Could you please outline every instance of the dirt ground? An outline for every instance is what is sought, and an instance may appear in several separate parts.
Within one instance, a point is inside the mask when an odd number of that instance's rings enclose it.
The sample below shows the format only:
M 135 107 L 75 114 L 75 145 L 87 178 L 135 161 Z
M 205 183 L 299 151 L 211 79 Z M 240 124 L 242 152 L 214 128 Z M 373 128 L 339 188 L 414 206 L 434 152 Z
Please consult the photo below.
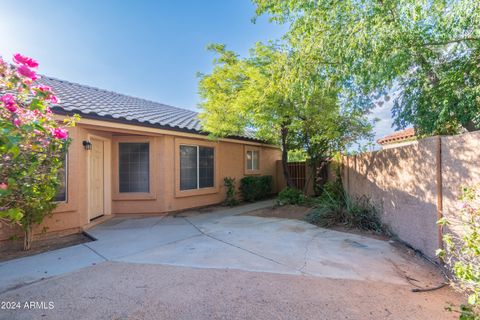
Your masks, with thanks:
M 32 249 L 28 251 L 23 251 L 23 239 L 19 240 L 9 240 L 0 242 L 0 262 L 23 257 L 34 255 L 40 253 L 58 249 L 92 241 L 92 239 L 81 233 L 47 239 L 39 239 L 35 240 L 32 244 Z
M 0 319 L 182 319 L 353 319 L 357 320 L 370 319 L 458 319 L 458 314 L 444 310 L 452 303 L 458 303 L 459 297 L 448 287 L 436 291 L 417 293 L 412 292 L 410 286 L 389 284 L 376 281 L 361 281 L 304 276 L 242 271 L 231 269 L 202 269 L 168 266 L 119 263 L 107 262 L 66 275 L 52 278 L 2 294 L 0 301 L 19 301 L 23 305 L 24 301 L 42 301 L 54 303 L 54 309 L 42 310 L 34 309 L 0 310 Z
M 305 220 L 306 215 L 314 208 L 306 206 L 298 205 L 286 205 L 284 206 L 275 206 L 263 209 L 252 211 L 245 214 L 250 216 L 265 217 L 279 218 L 290 219 Z M 367 231 L 356 229 L 348 228 L 341 225 L 335 226 L 330 228 L 330 229 L 342 232 L 345 232 L 373 238 L 381 240 L 388 240 L 389 238 L 387 235 L 375 233 L 376 232 Z

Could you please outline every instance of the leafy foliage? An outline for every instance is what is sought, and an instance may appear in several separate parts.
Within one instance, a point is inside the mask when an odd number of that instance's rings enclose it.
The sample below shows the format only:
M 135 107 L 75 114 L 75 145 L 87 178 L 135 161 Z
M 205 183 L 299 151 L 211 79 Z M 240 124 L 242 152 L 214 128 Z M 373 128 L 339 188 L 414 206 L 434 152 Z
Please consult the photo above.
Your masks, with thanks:
M 461 234 L 454 232 L 445 233 L 443 237 L 445 248 L 437 250 L 437 254 L 441 257 L 453 273 L 453 279 L 454 287 L 461 291 L 469 295 L 468 302 L 470 306 L 466 306 L 461 310 L 466 319 L 476 319 L 480 318 L 480 185 L 463 188 L 459 203 L 459 221 L 449 221 L 445 218 L 438 222 L 444 226 L 456 227 L 460 221 L 460 226 L 462 227 Z
M 442 133 L 447 134 L 458 132 L 460 128 L 471 130 L 480 129 L 480 7 L 477 0 L 384 0 L 349 1 L 337 0 L 330 1 L 292 0 L 254 0 L 257 6 L 257 15 L 267 13 L 274 22 L 290 24 L 285 38 L 303 61 L 308 61 L 310 67 L 337 84 L 344 99 L 359 108 L 369 109 L 377 99 L 383 96 L 387 99 L 386 92 L 394 92 L 394 113 L 396 126 L 404 127 L 412 123 L 420 134 Z
M 283 170 L 288 186 L 293 186 L 286 167 L 289 151 L 296 150 L 310 158 L 312 164 L 318 164 L 318 159 L 326 158 L 360 137 L 367 136 L 371 127 L 363 111 L 340 107 L 337 87 L 331 84 L 308 63 L 300 59 L 297 54 L 285 45 L 265 45 L 258 42 L 247 58 L 240 58 L 235 52 L 226 50 L 224 45 L 213 45 L 209 47 L 219 56 L 214 62 L 214 68 L 211 74 L 201 76 L 199 84 L 202 111 L 200 115 L 204 128 L 215 138 L 231 135 L 240 135 L 248 130 L 255 134 L 256 138 L 282 146 L 282 154 Z
M 49 107 L 49 103 L 57 103 L 58 100 L 49 87 L 40 85 L 33 86 L 33 81 L 38 78 L 34 70 L 39 64 L 32 59 L 16 53 L 14 57 L 14 64 L 8 64 L 0 58 L 0 202 L 0 221 L 12 224 L 19 224 L 25 232 L 25 249 L 29 249 L 32 241 L 32 226 L 41 223 L 45 216 L 51 213 L 55 206 L 54 198 L 60 185 L 59 176 L 59 170 L 63 165 L 63 160 L 69 144 L 68 131 L 55 121 Z M 74 119 L 69 119 L 64 123 L 68 126 L 74 124 Z
M 277 199 L 277 204 L 282 206 L 285 205 L 290 204 L 294 205 L 296 204 L 300 204 L 304 202 L 306 198 L 302 191 L 299 190 L 295 188 L 290 187 L 286 187 L 280 192 L 279 193 Z
M 252 202 L 268 198 L 272 193 L 272 176 L 246 176 L 240 180 L 241 184 L 240 185 L 240 189 L 243 200 L 247 202 Z
M 234 206 L 238 204 L 238 200 L 236 198 L 236 179 L 231 177 L 225 177 L 224 180 L 224 184 L 226 188 L 227 188 L 226 193 L 225 205 L 230 206 Z
M 340 178 L 335 181 L 326 183 L 321 196 L 314 200 L 315 209 L 307 215 L 306 219 L 311 223 L 324 227 L 331 227 L 337 225 L 343 225 L 349 228 L 357 228 L 363 230 L 368 230 L 380 233 L 385 232 L 379 216 L 375 207 L 368 198 L 352 199 L 344 190 Z

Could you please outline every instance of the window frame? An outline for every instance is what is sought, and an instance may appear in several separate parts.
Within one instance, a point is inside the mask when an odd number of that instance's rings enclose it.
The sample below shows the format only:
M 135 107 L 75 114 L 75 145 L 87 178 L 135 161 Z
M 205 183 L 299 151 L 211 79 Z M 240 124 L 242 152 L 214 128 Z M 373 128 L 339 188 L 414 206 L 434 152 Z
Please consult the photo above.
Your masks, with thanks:
M 174 186 L 174 197 L 177 198 L 189 197 L 219 193 L 220 191 L 220 184 L 218 180 L 220 176 L 220 172 L 219 169 L 221 165 L 219 154 L 219 142 L 215 141 L 209 141 L 205 139 L 200 139 L 181 137 L 174 137 L 174 161 L 175 165 Z M 213 180 L 213 187 L 208 187 L 197 189 L 180 190 L 180 145 L 207 147 L 213 148 L 213 153 L 214 166 L 213 171 L 214 175 Z
M 112 141 L 113 175 L 112 187 L 113 191 L 112 198 L 113 201 L 126 201 L 130 200 L 134 201 L 139 200 L 157 200 L 157 177 L 155 156 L 157 151 L 156 141 L 155 137 L 147 136 L 130 136 L 126 135 L 124 136 L 116 136 L 112 137 Z M 119 155 L 119 143 L 149 143 L 149 192 L 120 192 L 120 184 L 119 167 L 120 162 Z
M 261 172 L 261 163 L 262 155 L 261 148 L 246 145 L 244 148 L 244 173 L 245 175 L 249 175 L 260 174 Z M 257 169 L 253 169 L 253 152 L 257 152 L 258 154 L 258 167 Z M 251 158 L 252 169 L 248 169 L 248 161 L 249 163 L 248 157 L 248 153 L 252 151 L 252 160 Z
M 258 150 L 247 150 L 246 153 L 246 162 L 247 170 L 254 171 L 258 171 L 260 167 L 260 151 Z M 254 153 L 258 154 L 257 155 L 257 165 L 255 169 L 254 167 Z M 251 158 L 249 161 L 248 156 L 249 152 L 251 154 Z M 251 168 L 248 168 L 248 164 L 250 163 L 251 164 Z
M 53 201 L 56 202 L 58 204 L 67 204 L 68 202 L 69 187 L 68 189 L 69 179 L 68 177 L 69 173 L 69 159 L 68 152 L 65 153 L 65 158 L 63 166 L 64 166 L 64 170 L 65 190 L 65 198 L 61 200 L 57 200 L 56 198 L 58 194 L 58 192 Z
M 151 176 L 151 167 L 150 163 L 151 159 L 150 155 L 151 151 L 151 146 L 149 142 L 119 141 L 118 144 L 118 154 L 117 152 L 118 160 L 118 186 L 117 186 L 119 194 L 141 194 L 150 193 L 151 183 L 150 184 Z M 121 162 L 120 164 L 121 157 L 120 152 L 121 154 L 121 147 L 122 143 L 123 145 L 134 144 L 138 144 L 147 145 L 148 149 L 148 161 L 147 165 L 148 169 L 148 180 L 147 191 L 121 191 L 121 176 L 120 172 L 121 168 Z
M 215 148 L 210 146 L 199 145 L 191 144 L 186 144 L 182 143 L 180 144 L 179 145 L 179 152 L 180 154 L 181 147 L 195 147 L 196 149 L 196 183 L 197 187 L 194 189 L 181 189 L 181 180 L 180 183 L 180 191 L 182 192 L 196 190 L 201 190 L 215 187 L 215 181 L 216 173 L 215 175 L 216 161 L 215 162 L 216 155 Z M 204 187 L 200 187 L 200 148 L 208 148 L 212 149 L 213 153 L 213 186 Z M 182 168 L 181 167 L 181 161 L 179 164 L 179 169 L 181 173 Z

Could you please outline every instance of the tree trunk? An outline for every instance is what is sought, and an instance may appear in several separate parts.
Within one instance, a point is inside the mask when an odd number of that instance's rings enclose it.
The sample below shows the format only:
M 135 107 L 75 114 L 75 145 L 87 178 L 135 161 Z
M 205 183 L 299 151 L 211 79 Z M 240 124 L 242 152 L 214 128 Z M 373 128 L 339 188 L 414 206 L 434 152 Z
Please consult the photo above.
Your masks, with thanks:
M 26 251 L 31 249 L 31 245 L 33 241 L 33 229 L 31 225 L 27 226 L 24 233 L 24 250 Z
M 288 156 L 287 141 L 288 129 L 286 126 L 282 126 L 281 131 L 282 156 L 282 162 L 283 172 L 286 183 L 288 187 L 294 187 L 294 185 L 289 173 L 287 164 L 288 162 Z

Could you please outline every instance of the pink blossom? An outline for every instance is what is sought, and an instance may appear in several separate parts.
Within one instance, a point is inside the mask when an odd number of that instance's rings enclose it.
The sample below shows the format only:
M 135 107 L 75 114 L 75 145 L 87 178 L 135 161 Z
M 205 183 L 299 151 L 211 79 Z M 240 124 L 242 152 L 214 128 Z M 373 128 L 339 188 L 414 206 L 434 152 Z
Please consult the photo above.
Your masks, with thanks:
M 6 108 L 11 112 L 16 112 L 18 108 L 17 107 L 15 100 L 15 97 L 11 94 L 6 94 L 2 96 L 0 100 L 4 103 Z
M 24 56 L 18 53 L 13 55 L 13 60 L 16 64 L 20 64 L 25 66 L 27 67 L 34 68 L 38 67 L 38 62 L 33 59 L 29 57 Z
M 6 94 L 4 95 L 0 98 L 0 100 L 6 105 L 15 104 L 15 97 L 11 94 Z
M 52 134 L 56 137 L 54 138 L 61 139 L 67 139 L 68 137 L 68 131 L 62 128 L 57 128 L 53 129 Z
M 18 109 L 16 105 L 14 104 L 12 105 L 10 105 L 6 107 L 7 109 L 8 110 L 13 113 L 15 113 Z
M 18 127 L 21 125 L 21 120 L 19 118 L 15 118 L 13 121 L 13 124 Z
M 5 183 L 0 183 L 0 189 L 2 190 L 6 190 L 8 187 L 9 186 Z
M 33 87 L 32 88 L 32 89 L 41 91 L 42 92 L 51 92 L 52 90 L 50 86 L 42 85 L 38 85 Z
M 57 96 L 56 96 L 52 94 L 53 95 L 50 95 L 49 99 L 52 104 L 58 104 L 60 101 Z
M 27 66 L 25 65 L 20 65 L 17 69 L 18 73 L 23 76 L 28 78 L 33 81 L 34 81 L 40 77 L 32 70 Z

